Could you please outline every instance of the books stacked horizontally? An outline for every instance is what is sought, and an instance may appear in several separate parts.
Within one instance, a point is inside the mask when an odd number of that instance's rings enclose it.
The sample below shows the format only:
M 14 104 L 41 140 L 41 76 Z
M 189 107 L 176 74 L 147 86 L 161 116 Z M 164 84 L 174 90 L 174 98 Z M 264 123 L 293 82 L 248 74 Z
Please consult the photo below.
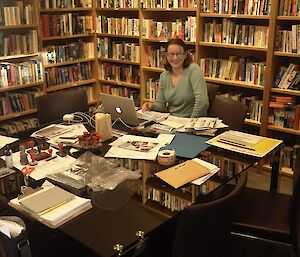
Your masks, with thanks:
M 33 190 L 30 194 L 21 196 L 21 197 L 13 199 L 9 202 L 9 205 L 14 208 L 21 212 L 27 213 L 35 219 L 48 226 L 52 228 L 56 228 L 75 217 L 92 208 L 91 201 L 92 200 L 79 197 L 54 185 L 50 184 L 51 185 L 44 188 L 40 188 Z

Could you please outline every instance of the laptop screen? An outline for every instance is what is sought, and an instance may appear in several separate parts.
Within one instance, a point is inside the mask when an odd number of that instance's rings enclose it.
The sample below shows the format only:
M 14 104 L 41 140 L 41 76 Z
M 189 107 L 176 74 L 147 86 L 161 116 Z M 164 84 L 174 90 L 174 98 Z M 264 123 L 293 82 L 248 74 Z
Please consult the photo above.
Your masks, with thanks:
M 118 96 L 116 96 L 109 94 L 100 93 L 101 102 L 105 113 L 109 113 L 111 116 L 112 120 L 115 120 L 119 118 L 124 122 L 129 125 L 137 126 L 140 122 L 137 116 L 137 114 L 134 103 L 134 100 L 130 98 Z

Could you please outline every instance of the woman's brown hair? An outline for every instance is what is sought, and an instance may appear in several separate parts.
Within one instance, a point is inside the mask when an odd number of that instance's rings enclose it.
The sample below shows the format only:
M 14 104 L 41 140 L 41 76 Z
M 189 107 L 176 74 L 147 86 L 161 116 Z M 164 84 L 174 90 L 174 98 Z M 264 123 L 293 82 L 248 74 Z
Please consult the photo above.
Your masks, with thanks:
M 186 68 L 191 64 L 192 60 L 192 59 L 188 50 L 189 50 L 187 46 L 183 40 L 179 38 L 173 38 L 168 41 L 165 47 L 167 53 L 167 51 L 169 46 L 172 45 L 177 45 L 181 46 L 184 50 L 185 54 L 186 52 L 186 57 L 183 64 L 183 68 Z M 172 68 L 167 59 L 166 62 L 164 66 L 166 70 L 172 72 Z

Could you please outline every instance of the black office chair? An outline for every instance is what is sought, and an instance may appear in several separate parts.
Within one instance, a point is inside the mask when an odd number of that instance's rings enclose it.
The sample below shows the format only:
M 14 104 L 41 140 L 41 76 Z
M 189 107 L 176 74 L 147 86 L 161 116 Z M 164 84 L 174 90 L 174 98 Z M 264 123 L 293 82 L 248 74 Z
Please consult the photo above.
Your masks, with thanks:
M 198 256 L 205 257 L 220 257 L 229 256 L 229 249 L 232 215 L 233 208 L 236 201 L 245 186 L 247 178 L 247 174 L 245 171 L 239 178 L 237 183 L 233 190 L 228 194 L 216 200 L 209 202 L 196 204 L 188 207 L 182 212 L 178 222 L 174 240 L 172 257 L 194 257 Z
M 36 102 L 37 100 L 37 116 L 41 125 L 49 123 L 55 121 L 62 120 L 64 114 L 68 114 L 73 113 L 77 111 L 85 112 L 89 109 L 86 92 L 85 90 L 74 89 L 76 90 L 67 90 L 51 93 L 37 97 Z
M 208 96 L 209 100 L 209 103 L 208 114 L 211 113 L 211 110 L 216 96 L 219 90 L 219 85 L 211 83 L 206 83 L 207 87 Z
M 265 256 L 267 251 L 266 247 L 276 249 L 279 251 L 279 249 L 285 246 L 288 251 L 293 254 L 290 256 L 300 256 L 300 173 L 300 152 L 298 151 L 294 173 L 294 186 L 292 195 L 286 195 L 275 192 L 265 191 L 248 188 L 245 189 L 238 202 L 234 213 L 233 224 L 233 233 L 236 237 L 238 239 L 248 240 L 249 243 L 254 240 L 262 245 L 261 252 L 256 251 L 255 256 Z
M 236 130 L 241 130 L 242 127 L 247 114 L 247 106 L 240 102 L 234 100 L 230 98 L 224 97 L 217 95 L 214 100 L 213 105 L 209 113 L 209 116 L 216 117 L 218 117 L 223 120 L 224 123 L 229 126 L 229 129 Z

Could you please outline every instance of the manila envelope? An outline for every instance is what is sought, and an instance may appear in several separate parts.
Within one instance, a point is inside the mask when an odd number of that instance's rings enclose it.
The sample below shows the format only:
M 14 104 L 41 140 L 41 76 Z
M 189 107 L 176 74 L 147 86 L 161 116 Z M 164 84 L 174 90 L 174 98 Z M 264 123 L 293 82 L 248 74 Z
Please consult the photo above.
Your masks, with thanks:
M 192 160 L 189 160 L 184 162 L 177 165 L 156 173 L 155 175 L 175 188 L 177 188 L 196 179 L 206 175 L 210 173 L 210 169 Z

